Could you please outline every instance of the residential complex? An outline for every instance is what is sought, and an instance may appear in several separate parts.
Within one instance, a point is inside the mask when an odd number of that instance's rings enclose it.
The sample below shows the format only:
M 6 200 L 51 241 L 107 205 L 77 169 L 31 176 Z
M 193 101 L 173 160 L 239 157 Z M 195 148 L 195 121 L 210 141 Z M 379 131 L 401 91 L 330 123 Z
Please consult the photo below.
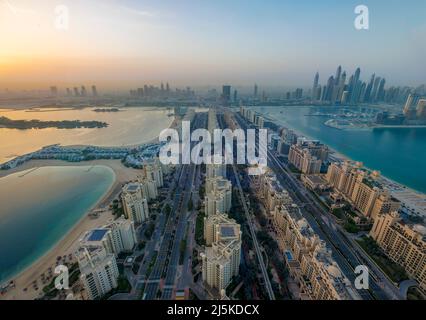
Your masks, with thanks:
M 263 128 L 265 123 L 263 116 L 262 116 L 253 110 L 240 106 L 240 114 L 247 120 L 255 125 L 259 128 Z
M 226 179 L 226 165 L 220 164 L 210 164 L 206 166 L 205 197 L 204 238 L 206 246 L 204 251 L 200 255 L 202 263 L 202 278 L 204 283 L 216 293 L 216 296 L 225 297 L 225 290 L 231 281 L 232 277 L 238 276 L 241 258 L 241 232 L 240 225 L 235 222 L 235 220 L 229 218 L 227 214 L 231 208 L 232 202 L 232 185 L 230 181 Z M 216 113 L 211 110 L 208 115 L 208 124 L 210 132 L 217 127 Z
M 278 243 L 285 257 L 291 276 L 299 283 L 301 292 L 300 299 L 338 300 L 357 299 L 359 298 L 349 280 L 345 277 L 337 264 L 332 257 L 331 252 L 312 229 L 306 220 L 300 215 L 298 206 L 292 205 L 291 206 L 284 205 L 276 207 L 272 214 L 272 220 Z
M 212 215 L 217 213 L 215 212 L 224 213 L 228 213 L 231 207 L 232 201 L 232 187 L 231 182 L 225 179 L 220 176 L 212 178 L 206 178 L 206 192 L 205 199 L 206 215 Z
M 332 257 L 331 252 L 310 226 L 306 219 L 302 217 L 300 210 L 286 191 L 277 180 L 275 174 L 268 170 L 265 174 L 260 177 L 257 187 L 260 199 L 268 211 L 278 245 L 284 256 L 291 275 L 296 280 L 300 287 L 300 299 L 337 299 L 342 300 L 359 298 L 349 280 L 344 276 L 339 267 Z
M 211 246 L 215 242 L 227 241 L 229 240 L 228 236 L 230 236 L 232 241 L 235 235 L 241 234 L 240 225 L 235 222 L 235 220 L 231 219 L 225 214 L 217 213 L 218 214 L 211 215 L 204 218 L 204 238 L 207 246 Z M 233 232 L 228 235 L 224 232 L 222 232 L 227 229 L 232 228 Z
M 206 245 L 205 252 L 201 253 L 202 265 L 202 276 L 205 283 L 212 288 L 217 290 L 221 295 L 230 282 L 232 277 L 238 275 L 241 257 L 241 235 L 240 226 L 234 220 L 230 219 L 225 214 L 216 214 L 205 218 L 204 236 L 206 241 Z
M 389 192 L 383 188 L 381 184 L 377 182 L 378 172 L 370 172 L 361 168 L 363 164 L 357 163 L 352 163 L 347 161 L 343 163 L 333 163 L 329 166 L 326 179 L 329 184 L 350 203 L 365 216 L 374 220 L 379 214 L 388 213 L 399 210 L 400 202 L 391 196 Z
M 149 216 L 149 211 L 147 202 L 147 198 L 143 195 L 142 191 L 141 184 L 137 182 L 127 184 L 123 187 L 122 196 L 122 200 L 125 216 L 126 218 L 139 224 L 147 220 Z
M 222 164 L 209 164 L 205 167 L 207 167 L 207 178 L 213 178 L 218 176 L 222 177 L 226 177 L 226 165 Z
M 149 181 L 153 181 L 156 183 L 156 187 L 159 188 L 163 187 L 164 183 L 163 178 L 163 167 L 159 159 L 157 158 L 149 158 L 151 159 L 146 159 L 145 158 L 143 167 L 144 173 L 144 178 Z
M 94 229 L 86 233 L 80 242 L 81 246 L 86 247 L 94 247 L 99 246 L 104 248 L 107 253 L 113 253 L 116 257 L 119 253 L 124 251 L 129 252 L 133 249 L 137 241 L 136 238 L 136 234 L 133 221 L 125 219 L 124 217 L 120 217 L 107 225 L 101 228 Z
M 317 141 L 309 141 L 301 139 L 296 143 L 290 146 L 288 157 L 289 162 L 293 165 L 304 174 L 317 174 L 321 172 L 321 168 L 322 164 L 326 162 L 328 158 L 328 147 L 322 144 Z
M 426 228 L 421 225 L 410 225 L 405 223 L 397 212 L 391 212 L 389 213 L 381 214 L 376 217 L 373 227 L 370 232 L 370 236 L 372 237 L 388 256 L 391 259 L 403 267 L 409 275 L 418 281 L 420 288 L 426 292 Z
M 87 298 L 93 300 L 98 299 L 118 286 L 117 281 L 119 274 L 114 254 L 107 252 L 104 247 L 100 246 L 86 247 L 82 245 L 75 254 L 76 255 L 81 275 L 80 278 L 86 290 Z

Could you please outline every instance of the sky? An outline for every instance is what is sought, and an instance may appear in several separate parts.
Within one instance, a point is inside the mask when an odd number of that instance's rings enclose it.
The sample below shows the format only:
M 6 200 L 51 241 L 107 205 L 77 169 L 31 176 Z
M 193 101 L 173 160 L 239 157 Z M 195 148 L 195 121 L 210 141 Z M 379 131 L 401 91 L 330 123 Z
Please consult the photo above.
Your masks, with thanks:
M 426 1 L 422 0 L 300 0 L 294 1 L 276 0 L 73 0 L 0 0 L 0 88 L 40 88 L 52 85 L 73 85 L 94 83 L 109 88 L 125 88 L 166 81 L 178 86 L 188 85 L 201 86 L 228 83 L 235 85 L 251 85 L 255 82 L 265 86 L 311 86 L 315 72 L 319 71 L 321 84 L 341 65 L 350 75 L 359 65 L 362 80 L 368 80 L 373 72 L 386 78 L 389 85 L 418 85 L 426 83 Z M 355 7 L 362 4 L 369 8 L 369 30 L 358 30 L 354 28 Z M 68 10 L 68 29 L 57 28 L 58 13 L 54 9 L 63 4 Z

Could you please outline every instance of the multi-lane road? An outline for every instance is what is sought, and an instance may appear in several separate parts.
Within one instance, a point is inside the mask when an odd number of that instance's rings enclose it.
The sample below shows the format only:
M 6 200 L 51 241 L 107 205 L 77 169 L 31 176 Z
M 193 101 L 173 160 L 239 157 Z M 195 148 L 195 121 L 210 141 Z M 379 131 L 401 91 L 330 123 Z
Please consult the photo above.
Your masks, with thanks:
M 233 163 L 232 168 L 241 202 L 243 207 L 249 229 L 254 246 L 261 273 L 264 280 L 265 287 L 269 300 L 275 300 L 275 295 L 272 288 L 261 250 L 258 242 L 256 233 L 252 219 L 247 204 L 241 185 L 239 175 L 235 165 Z M 227 128 L 223 118 L 218 114 L 218 120 L 219 126 L 223 129 Z
M 172 299 L 176 286 L 176 278 L 179 265 L 180 249 L 181 242 L 184 238 L 187 224 L 188 208 L 188 204 L 192 193 L 196 170 L 196 164 L 186 164 L 180 166 L 180 173 L 172 204 L 171 211 L 167 219 L 163 236 L 159 239 L 159 248 L 158 253 L 145 287 L 143 298 L 147 300 L 152 300 L 158 298 L 168 300 Z M 202 114 L 197 114 L 194 120 L 192 129 L 194 129 L 206 126 L 206 115 Z M 161 295 L 159 292 L 161 281 L 163 283 Z
M 302 215 L 306 218 L 315 232 L 332 248 L 333 256 L 349 280 L 353 283 L 356 277 L 355 268 L 359 265 L 367 265 L 370 271 L 370 290 L 358 290 L 358 292 L 363 299 L 398 299 L 399 295 L 398 290 L 367 256 L 360 253 L 358 248 L 354 247 L 354 244 L 344 236 L 339 228 L 332 219 L 329 218 L 329 213 L 325 211 L 317 201 L 292 174 L 285 165 L 275 156 L 271 150 L 268 150 L 268 166 L 273 170 L 281 184 L 285 187 L 301 210 Z M 235 117 L 242 129 L 253 128 L 253 126 L 247 123 L 239 114 L 235 113 Z

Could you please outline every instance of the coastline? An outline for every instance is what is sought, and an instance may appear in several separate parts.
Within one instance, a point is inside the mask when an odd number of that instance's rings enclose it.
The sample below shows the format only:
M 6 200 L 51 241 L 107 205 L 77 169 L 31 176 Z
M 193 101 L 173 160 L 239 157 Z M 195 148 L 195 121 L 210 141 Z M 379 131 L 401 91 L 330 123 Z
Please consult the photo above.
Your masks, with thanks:
M 140 172 L 139 170 L 125 167 L 121 164 L 120 160 L 96 160 L 84 162 L 74 163 L 58 160 L 32 160 L 14 169 L 0 172 L 0 178 L 10 174 L 34 168 L 50 166 L 87 166 L 100 165 L 110 168 L 114 174 L 114 181 L 110 187 L 105 193 L 56 244 L 38 259 L 19 273 L 11 278 L 15 284 L 15 288 L 8 290 L 0 299 L 13 300 L 32 300 L 41 296 L 43 287 L 40 280 L 41 274 L 47 274 L 47 270 L 51 267 L 54 271 L 57 257 L 72 254 L 76 248 L 77 241 L 87 230 L 104 225 L 113 218 L 112 213 L 107 206 L 119 193 L 123 184 L 128 181 L 134 179 Z M 89 213 L 96 209 L 106 208 L 95 218 L 90 218 Z M 38 292 L 32 287 L 35 280 L 38 284 Z M 28 290 L 24 291 L 25 287 Z
M 309 139 L 319 140 L 306 134 L 295 128 L 286 122 L 282 120 L 276 119 L 269 113 L 264 113 L 265 118 L 272 122 L 277 124 L 288 128 L 292 130 L 299 136 L 303 136 Z M 385 180 L 387 185 L 391 184 L 396 185 L 400 188 L 404 190 L 412 193 L 420 197 L 425 197 L 424 193 L 420 191 L 407 186 L 400 183 L 388 177 L 381 174 L 381 179 Z M 351 158 L 327 145 L 327 146 L 331 152 L 332 156 L 338 160 L 343 161 L 356 161 L 361 162 L 363 161 L 357 160 L 351 159 Z M 374 169 L 368 167 L 363 163 L 363 167 L 371 171 L 374 171 Z M 393 192 L 393 190 L 390 191 Z

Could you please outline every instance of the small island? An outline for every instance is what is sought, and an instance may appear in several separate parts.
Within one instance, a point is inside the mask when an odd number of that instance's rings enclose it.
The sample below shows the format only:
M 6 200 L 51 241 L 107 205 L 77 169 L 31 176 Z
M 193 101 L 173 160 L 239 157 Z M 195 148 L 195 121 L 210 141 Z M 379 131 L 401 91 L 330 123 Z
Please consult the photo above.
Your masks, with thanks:
M 118 112 L 121 110 L 117 108 L 98 108 L 93 110 L 95 112 Z
M 103 128 L 108 126 L 108 124 L 104 122 L 96 121 L 88 121 L 72 120 L 52 121 L 30 120 L 13 120 L 6 117 L 0 117 L 0 128 L 19 129 L 23 130 L 26 129 L 35 129 L 54 128 L 63 129 L 86 128 Z

